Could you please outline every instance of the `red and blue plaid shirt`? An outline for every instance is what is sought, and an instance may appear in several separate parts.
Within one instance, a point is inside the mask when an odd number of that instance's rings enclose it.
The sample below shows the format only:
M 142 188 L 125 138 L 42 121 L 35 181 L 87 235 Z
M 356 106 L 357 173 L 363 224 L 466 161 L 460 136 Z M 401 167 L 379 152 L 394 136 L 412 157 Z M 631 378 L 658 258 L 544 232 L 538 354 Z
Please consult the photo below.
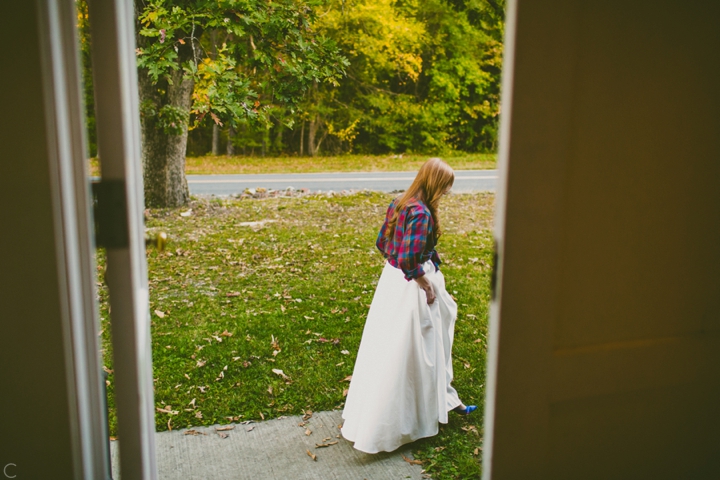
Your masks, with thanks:
M 377 237 L 376 246 L 383 254 L 391 265 L 402 270 L 408 282 L 425 274 L 422 265 L 431 259 L 437 270 L 441 262 L 435 249 L 436 243 L 433 218 L 427 206 L 419 200 L 413 198 L 399 213 L 396 227 L 392 238 L 388 239 L 385 235 L 390 221 L 393 215 L 397 199 L 393 200 L 388 208 L 384 223 Z

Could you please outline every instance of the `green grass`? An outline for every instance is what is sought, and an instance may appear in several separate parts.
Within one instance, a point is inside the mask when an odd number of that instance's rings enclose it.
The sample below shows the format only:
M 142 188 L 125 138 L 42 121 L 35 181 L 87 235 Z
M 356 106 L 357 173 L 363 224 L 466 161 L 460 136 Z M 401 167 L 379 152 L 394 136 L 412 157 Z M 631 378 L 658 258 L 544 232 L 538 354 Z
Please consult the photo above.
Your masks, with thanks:
M 156 407 L 178 413 L 156 413 L 157 430 L 299 414 L 304 410 L 318 411 L 343 408 L 346 375 L 351 376 L 365 318 L 384 261 L 373 245 L 391 195 L 368 192 L 336 197 L 320 196 L 240 200 L 194 199 L 191 204 L 192 216 L 180 217 L 184 209 L 150 210 L 147 225 L 151 231 L 167 231 L 170 241 L 167 252 L 148 251 L 154 377 Z M 425 470 L 438 479 L 479 477 L 479 456 L 474 453 L 481 445 L 490 267 L 492 252 L 491 228 L 494 196 L 485 194 L 450 195 L 443 200 L 440 213 L 445 233 L 438 242 L 448 289 L 458 300 L 459 309 L 454 348 L 455 385 L 465 403 L 482 406 L 468 419 L 454 415 L 438 436 L 416 442 L 413 447 Z M 112 370 L 110 328 L 107 319 L 107 289 L 100 289 L 105 365 Z M 111 435 L 116 435 L 113 374 L 109 377 Z M 258 231 L 241 223 L 268 220 Z M 273 369 L 282 370 L 288 379 L 273 373 Z
M 238 174 L 344 172 L 377 171 L 416 171 L 431 155 L 343 155 L 342 156 L 294 157 L 267 157 L 217 156 L 187 157 L 185 174 Z M 496 154 L 470 154 L 458 153 L 443 158 L 456 170 L 489 169 L 496 169 Z M 98 159 L 90 159 L 90 167 L 92 175 L 99 175 Z

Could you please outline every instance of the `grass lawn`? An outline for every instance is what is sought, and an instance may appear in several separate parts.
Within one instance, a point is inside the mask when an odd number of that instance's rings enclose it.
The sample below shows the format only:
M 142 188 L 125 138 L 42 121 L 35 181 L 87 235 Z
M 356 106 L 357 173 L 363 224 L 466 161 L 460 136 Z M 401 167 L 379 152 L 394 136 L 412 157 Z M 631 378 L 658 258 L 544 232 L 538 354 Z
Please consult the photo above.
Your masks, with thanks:
M 352 372 L 365 318 L 384 261 L 373 245 L 391 195 L 365 192 L 346 196 L 315 196 L 261 199 L 193 199 L 191 216 L 179 216 L 188 209 L 150 209 L 147 228 L 168 232 L 170 242 L 166 253 L 148 252 L 155 392 L 157 430 L 302 414 L 304 410 L 318 411 L 342 408 L 348 383 L 344 379 Z M 437 478 L 477 478 L 480 472 L 487 324 L 492 246 L 491 228 L 494 198 L 493 194 L 450 194 L 440 207 L 445 232 L 438 245 L 448 289 L 458 300 L 459 311 L 454 348 L 455 383 L 463 402 L 481 406 L 469 419 L 452 414 L 450 424 L 443 426 L 438 436 L 416 442 L 413 447 L 425 470 Z M 102 286 L 100 295 L 104 332 L 101 337 L 106 367 L 113 369 L 107 306 L 107 290 Z M 111 436 L 117 433 L 112 373 L 109 378 Z M 99 254 L 99 270 L 105 261 Z
M 239 174 L 286 173 L 343 172 L 378 171 L 416 171 L 431 155 L 341 155 L 343 156 L 293 157 L 267 157 L 217 156 L 187 157 L 185 174 Z M 443 158 L 456 170 L 489 169 L 496 169 L 496 154 L 464 154 L 460 153 Z M 90 159 L 91 175 L 99 175 L 98 159 Z

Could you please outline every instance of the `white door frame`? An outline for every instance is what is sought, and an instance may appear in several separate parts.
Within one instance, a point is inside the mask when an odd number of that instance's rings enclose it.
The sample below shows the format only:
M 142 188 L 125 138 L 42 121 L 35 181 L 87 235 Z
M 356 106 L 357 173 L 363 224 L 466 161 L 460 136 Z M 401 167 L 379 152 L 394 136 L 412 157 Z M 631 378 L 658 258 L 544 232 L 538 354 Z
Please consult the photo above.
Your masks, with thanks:
M 40 40 L 48 154 L 53 211 L 58 279 L 60 294 L 65 369 L 67 373 L 69 416 L 75 478 L 99 479 L 110 478 L 107 427 L 105 420 L 106 401 L 103 397 L 101 366 L 98 336 L 99 317 L 95 295 L 95 269 L 89 185 L 85 162 L 86 154 L 85 131 L 76 22 L 77 16 L 74 0 L 36 0 Z
M 145 252 L 143 215 L 144 209 L 137 73 L 135 47 L 133 2 L 118 0 L 89 0 L 89 5 L 98 143 L 101 154 L 101 181 L 124 185 L 127 234 L 126 246 L 107 248 L 107 265 L 106 280 L 109 287 L 115 375 L 115 400 L 117 407 L 121 476 L 132 479 L 156 479 L 157 472 L 154 434 L 155 430 L 147 267 Z
M 95 265 L 91 199 L 86 161 L 87 155 L 77 30 L 77 14 L 74 0 L 36 0 L 43 64 L 44 103 L 47 114 L 48 144 L 59 278 L 61 293 L 64 349 L 70 409 L 69 413 L 75 478 L 95 479 L 110 478 L 106 417 L 98 339 L 99 322 L 95 285 Z M 119 438 L 121 443 L 120 470 L 123 477 L 131 479 L 157 479 L 154 436 L 155 430 L 147 272 L 145 255 L 143 213 L 144 207 L 140 149 L 140 135 L 134 29 L 133 2 L 117 0 L 89 1 L 91 20 L 95 94 L 98 140 L 102 153 L 102 181 L 124 185 L 124 207 L 127 236 L 124 247 L 108 248 L 106 280 L 109 284 Z

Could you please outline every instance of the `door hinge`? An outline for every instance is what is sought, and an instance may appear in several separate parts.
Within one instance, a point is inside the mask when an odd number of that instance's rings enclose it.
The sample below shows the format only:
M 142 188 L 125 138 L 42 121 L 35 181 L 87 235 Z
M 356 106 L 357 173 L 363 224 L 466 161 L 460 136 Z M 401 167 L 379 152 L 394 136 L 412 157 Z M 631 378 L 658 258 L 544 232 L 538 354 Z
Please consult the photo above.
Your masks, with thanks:
M 125 180 L 102 180 L 92 183 L 93 205 L 95 229 L 95 242 L 97 247 L 112 248 L 127 248 L 129 244 L 129 239 Z

